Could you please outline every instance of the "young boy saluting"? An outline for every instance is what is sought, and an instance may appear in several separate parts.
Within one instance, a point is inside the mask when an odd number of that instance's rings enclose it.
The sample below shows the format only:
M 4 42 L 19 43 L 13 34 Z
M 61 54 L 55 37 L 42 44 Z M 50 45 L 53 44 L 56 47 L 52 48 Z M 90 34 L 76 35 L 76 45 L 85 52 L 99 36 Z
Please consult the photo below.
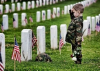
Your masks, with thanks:
M 84 8 L 82 4 L 76 4 L 76 6 L 75 4 L 71 10 L 70 9 L 71 23 L 69 25 L 66 37 L 66 40 L 65 41 L 72 44 L 72 54 L 73 52 L 72 56 L 71 54 L 72 60 L 74 60 L 76 64 L 81 64 L 82 58 L 81 48 L 82 36 L 83 32 L 82 34 L 83 26 L 83 18 L 82 14 L 84 10 Z

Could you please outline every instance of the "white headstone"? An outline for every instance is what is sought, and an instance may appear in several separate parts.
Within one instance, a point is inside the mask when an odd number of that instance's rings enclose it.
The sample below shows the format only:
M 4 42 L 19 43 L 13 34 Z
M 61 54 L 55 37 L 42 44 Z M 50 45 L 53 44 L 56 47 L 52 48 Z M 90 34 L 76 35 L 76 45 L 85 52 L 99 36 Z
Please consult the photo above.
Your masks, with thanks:
M 2 33 L 0 33 L 0 37 L 1 49 L 1 54 L 3 65 L 4 69 L 5 67 L 5 35 Z
M 38 26 L 37 29 L 37 54 L 44 53 L 46 48 L 44 47 L 46 46 L 45 41 L 45 27 L 43 26 Z M 40 37 L 40 35 L 41 35 L 41 36 Z
M 43 21 L 46 20 L 46 13 L 44 9 L 42 12 L 42 19 Z
M 57 17 L 56 16 L 56 8 L 53 8 L 53 18 Z
M 99 24 L 99 16 L 96 16 L 96 25 L 98 21 Z
M 100 13 L 99 15 L 99 23 L 100 21 Z
M 23 2 L 23 10 L 26 10 L 26 2 Z
M 53 4 L 55 4 L 55 2 L 57 1 L 53 0 Z
M 85 30 L 84 34 L 83 34 L 83 36 L 87 36 L 88 33 L 88 25 L 89 25 L 89 23 L 88 20 L 85 20 L 83 21 L 83 32 Z M 86 29 L 86 30 L 85 30 Z
M 4 14 L 3 13 L 3 5 L 0 5 L 0 7 L 1 13 L 0 14 Z
M 15 2 L 13 1 L 15 0 L 11 0 L 11 3 Z
M 18 2 L 18 0 L 15 0 L 15 2 Z
M 21 8 L 20 3 L 17 3 L 17 11 L 20 11 Z
M 37 11 L 37 15 L 36 20 L 38 22 L 40 22 L 40 11 Z
M 45 6 L 45 2 L 47 1 L 43 0 L 43 6 Z
M 95 26 L 96 24 L 95 17 L 92 17 L 92 31 L 95 31 Z
M 69 4 L 68 7 L 68 15 L 69 13 L 70 8 L 71 9 Z
M 26 26 L 25 17 L 26 17 L 26 13 L 22 13 L 21 16 L 22 26 Z
M 61 24 L 60 26 L 61 36 L 63 40 L 64 44 L 65 42 L 66 44 L 65 39 L 67 31 L 67 25 L 65 24 Z
M 91 29 L 91 25 L 92 25 L 91 21 L 92 21 L 90 16 L 88 16 L 87 19 L 88 20 L 90 25 L 90 29 Z
M 47 19 L 51 19 L 51 10 L 49 10 L 51 9 L 47 10 Z
M 60 7 L 57 7 L 57 17 L 60 17 Z
M 50 0 L 50 6 L 52 4 L 52 0 Z
M 36 3 L 36 8 L 39 7 L 39 1 L 37 0 Z
M 5 6 L 6 12 L 4 13 L 8 13 L 9 11 L 9 5 L 7 3 Z
M 25 61 L 32 60 L 32 30 L 30 29 L 23 29 L 21 32 L 21 61 Z
M 39 0 L 40 6 L 42 6 L 42 0 Z
M 73 4 L 71 4 L 70 7 L 71 10 L 73 8 Z
M 58 3 L 58 0 L 56 0 L 56 3 Z
M 49 2 L 48 4 L 49 0 L 46 0 L 46 5 L 49 5 Z
M 14 29 L 15 28 L 18 28 L 18 13 L 14 13 L 13 16 L 15 20 L 15 24 L 13 24 Z
M 66 16 L 67 12 L 67 6 L 64 6 L 64 13 Z
M 36 2 L 32 1 L 32 8 L 35 8 L 35 3 Z
M 31 3 L 32 2 L 28 1 L 27 9 L 30 9 L 31 7 Z
M 13 2 L 12 7 L 12 12 L 16 11 L 15 10 L 15 4 Z
M 56 25 L 52 25 L 50 28 L 50 37 L 51 45 L 51 49 L 55 49 L 58 48 L 57 43 L 58 45 L 57 40 L 57 26 Z
M 8 15 L 3 15 L 3 26 L 4 30 L 8 30 Z
M 1 0 L 1 3 L 4 3 L 4 0 Z

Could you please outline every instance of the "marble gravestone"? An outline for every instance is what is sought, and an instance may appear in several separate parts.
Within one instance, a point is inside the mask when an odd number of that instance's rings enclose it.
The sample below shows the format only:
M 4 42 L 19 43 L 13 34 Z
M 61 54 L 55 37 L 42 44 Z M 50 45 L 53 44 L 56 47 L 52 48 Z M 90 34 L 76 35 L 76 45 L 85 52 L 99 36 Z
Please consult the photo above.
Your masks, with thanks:
M 92 31 L 95 31 L 95 26 L 96 24 L 95 17 L 92 17 Z
M 90 25 L 90 31 L 91 31 L 91 17 L 89 16 L 88 15 L 87 19 Z M 89 26 L 88 25 L 88 27 L 89 27 Z M 90 32 L 90 33 L 91 33 L 91 32 Z
M 3 65 L 4 69 L 5 67 L 5 35 L 2 33 L 0 33 L 0 37 L 1 49 L 1 53 Z
M 67 6 L 64 6 L 64 13 L 66 16 L 67 12 Z
M 12 3 L 12 12 L 16 11 L 15 10 L 15 5 L 16 4 Z
M 42 21 L 46 20 L 46 13 L 44 9 L 42 12 Z
M 47 11 L 47 18 L 48 20 L 51 19 L 51 10 L 49 8 Z
M 43 6 L 45 6 L 46 2 L 47 1 L 43 0 Z
M 36 2 L 32 1 L 32 9 L 35 8 L 35 3 Z
M 17 3 L 17 11 L 20 11 L 21 9 L 20 3 Z
M 22 13 L 21 16 L 22 26 L 26 26 L 25 17 L 26 17 L 26 13 Z
M 60 7 L 57 7 L 57 17 L 60 17 Z
M 83 38 L 84 36 L 87 36 L 88 33 L 88 25 L 89 25 L 89 23 L 88 20 L 85 20 L 83 21 L 83 31 L 85 30 L 85 32 L 84 31 Z M 86 29 L 86 30 L 85 30 Z
M 4 30 L 8 30 L 8 15 L 3 15 L 3 28 Z
M 23 29 L 21 32 L 21 61 L 27 61 L 32 60 L 32 30 L 30 29 Z
M 51 49 L 57 49 L 58 48 L 57 37 L 57 25 L 52 25 L 50 28 L 50 37 L 51 45 Z
M 26 10 L 26 2 L 23 2 L 23 10 Z
M 40 22 L 40 11 L 37 11 L 36 21 L 39 22 Z
M 67 25 L 65 24 L 61 24 L 60 27 L 61 36 L 65 45 L 66 42 L 65 39 L 67 31 Z
M 54 6 L 53 11 L 53 18 L 57 17 L 56 16 L 56 8 Z
M 52 0 L 50 0 L 50 6 L 52 4 Z
M 13 24 L 14 29 L 15 28 L 18 28 L 18 13 L 14 13 L 13 16 L 13 17 L 15 20 L 15 25 Z
M 39 6 L 39 2 L 40 1 L 36 0 L 36 8 L 40 7 Z
M 5 13 L 9 13 L 9 5 L 7 3 L 5 6 Z
M 4 14 L 3 13 L 3 5 L 0 5 L 0 7 L 1 13 L 0 14 Z
M 30 9 L 31 7 L 31 2 L 29 0 L 27 4 L 27 9 Z
M 45 38 L 45 27 L 43 26 L 38 26 L 37 29 L 37 54 L 44 53 L 46 49 Z M 41 35 L 41 36 L 40 37 L 40 35 Z

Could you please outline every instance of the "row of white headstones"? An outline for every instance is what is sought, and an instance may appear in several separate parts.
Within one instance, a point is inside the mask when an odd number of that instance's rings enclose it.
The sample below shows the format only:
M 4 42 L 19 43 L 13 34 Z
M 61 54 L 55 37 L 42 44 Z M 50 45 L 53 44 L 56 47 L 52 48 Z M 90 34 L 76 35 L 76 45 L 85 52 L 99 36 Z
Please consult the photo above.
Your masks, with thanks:
M 32 30 L 30 29 L 23 29 L 21 32 L 21 44 L 22 42 L 21 49 L 21 61 L 25 61 L 32 60 Z M 45 26 L 38 26 L 37 29 L 37 46 L 38 50 L 37 48 L 37 54 L 45 52 L 46 46 L 45 42 L 46 44 L 45 36 L 46 38 L 45 31 Z M 100 13 L 99 16 L 94 17 L 90 18 L 92 17 L 87 17 L 87 20 L 84 20 L 83 25 L 83 30 L 86 29 L 86 30 L 83 36 L 87 36 L 88 32 L 88 26 L 89 24 L 92 25 L 91 28 L 94 32 L 95 31 L 95 27 L 97 20 L 99 23 L 100 17 Z M 52 25 L 50 28 L 50 37 L 51 45 L 51 49 L 57 49 L 58 47 L 57 42 L 58 44 L 57 37 L 57 25 Z M 1 49 L 2 58 L 4 67 L 5 69 L 5 35 L 2 33 L 0 33 L 0 43 L 2 44 Z M 66 34 L 67 30 L 67 25 L 65 24 L 61 24 L 60 28 L 61 32 L 61 34 L 64 44 L 65 42 L 65 37 L 67 33 Z
M 21 61 L 25 61 L 32 60 L 32 30 L 30 29 L 23 29 L 21 32 Z M 46 39 L 45 30 L 46 29 L 45 26 L 38 26 L 37 29 L 37 46 L 38 50 L 37 48 L 37 54 L 42 53 L 46 51 L 46 43 L 45 45 L 46 42 L 45 37 Z M 98 16 L 94 17 L 92 17 L 88 16 L 86 21 L 85 19 L 83 22 L 83 32 L 86 28 L 86 30 L 83 35 L 83 36 L 87 36 L 88 34 L 88 29 L 89 23 L 91 27 L 90 28 L 91 31 L 95 31 L 95 27 L 97 22 L 99 22 L 100 18 L 100 13 Z M 58 36 L 57 25 L 52 25 L 50 28 L 50 38 L 51 44 L 50 42 L 51 46 L 51 49 L 57 49 L 58 47 L 58 39 L 56 38 L 58 38 L 57 34 Z M 2 43 L 1 50 L 2 58 L 4 66 L 5 66 L 5 35 L 2 33 L 0 33 L 0 42 Z M 65 37 L 67 33 L 66 34 L 67 30 L 67 25 L 65 24 L 61 24 L 60 27 L 61 34 L 64 44 L 67 43 L 65 41 Z
M 9 25 L 8 25 L 8 15 L 3 15 L 3 22 L 2 23 L 3 23 L 3 28 L 4 30 L 8 30 L 8 27 Z M 60 16 L 60 7 L 57 7 L 57 8 L 55 7 L 53 8 L 53 13 L 52 16 L 53 16 L 53 18 L 55 18 Z M 71 4 L 72 5 L 64 6 L 64 15 L 69 14 L 69 10 L 73 7 L 73 5 L 75 5 L 75 4 Z M 91 5 L 92 3 L 94 3 L 94 0 L 89 0 L 88 1 L 86 0 L 87 1 L 77 2 L 83 4 L 85 8 L 87 6 Z M 16 22 L 15 24 L 13 24 L 13 26 L 14 28 L 18 28 L 18 13 L 14 13 L 13 16 Z M 23 13 L 21 14 L 21 23 L 22 23 L 22 26 L 26 26 L 25 17 L 28 17 L 26 16 L 26 13 Z M 41 21 L 41 14 L 40 11 L 37 11 L 37 13 L 36 13 L 36 22 L 40 22 Z M 46 20 L 46 11 L 45 10 L 42 10 L 42 21 Z M 47 10 L 47 20 L 51 19 L 51 10 L 50 9 Z M 89 2 L 89 4 L 88 3 Z M 76 3 L 77 4 L 77 3 Z
M 17 9 L 17 11 L 24 10 L 26 10 L 26 2 L 23 2 L 21 7 L 21 3 L 18 2 L 17 4 L 17 8 L 16 9 L 15 7 L 15 3 L 12 3 L 11 7 L 12 5 L 11 9 L 11 13 L 12 12 L 16 11 L 14 10 Z M 36 8 L 41 7 L 43 5 L 43 6 L 48 5 L 49 5 L 49 0 L 43 0 L 43 4 L 42 4 L 42 0 L 37 1 L 39 0 L 37 0 L 36 3 Z M 35 1 L 28 1 L 27 4 L 27 9 L 32 9 L 30 8 L 34 9 L 35 7 Z M 10 12 L 10 8 L 9 4 L 6 4 L 5 7 L 4 13 L 9 13 Z M 52 2 L 52 0 L 50 0 L 50 6 L 52 4 L 59 3 L 58 2 L 58 0 L 56 0 L 56 2 L 53 0 L 53 3 Z M 3 6 L 4 5 L 0 4 L 1 15 L 3 12 Z M 61 0 L 61 1 L 62 1 L 63 0 Z M 39 6 L 39 4 L 40 4 L 40 5 Z

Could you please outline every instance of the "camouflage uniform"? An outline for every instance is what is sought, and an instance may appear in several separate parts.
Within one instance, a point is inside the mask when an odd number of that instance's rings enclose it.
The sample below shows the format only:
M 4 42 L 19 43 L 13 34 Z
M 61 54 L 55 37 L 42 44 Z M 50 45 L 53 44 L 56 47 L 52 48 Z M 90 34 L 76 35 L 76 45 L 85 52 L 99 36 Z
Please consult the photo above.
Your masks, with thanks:
M 35 60 L 36 61 L 43 61 L 48 62 L 52 62 L 52 61 L 49 55 L 45 53 L 40 53 L 42 54 L 38 54 Z
M 81 16 L 73 19 L 72 19 L 70 24 L 69 25 L 66 37 L 66 42 L 71 43 L 72 44 L 72 48 L 73 56 L 76 56 L 78 62 L 79 60 L 81 63 L 82 57 L 81 48 L 82 36 L 83 22 L 83 17 Z

